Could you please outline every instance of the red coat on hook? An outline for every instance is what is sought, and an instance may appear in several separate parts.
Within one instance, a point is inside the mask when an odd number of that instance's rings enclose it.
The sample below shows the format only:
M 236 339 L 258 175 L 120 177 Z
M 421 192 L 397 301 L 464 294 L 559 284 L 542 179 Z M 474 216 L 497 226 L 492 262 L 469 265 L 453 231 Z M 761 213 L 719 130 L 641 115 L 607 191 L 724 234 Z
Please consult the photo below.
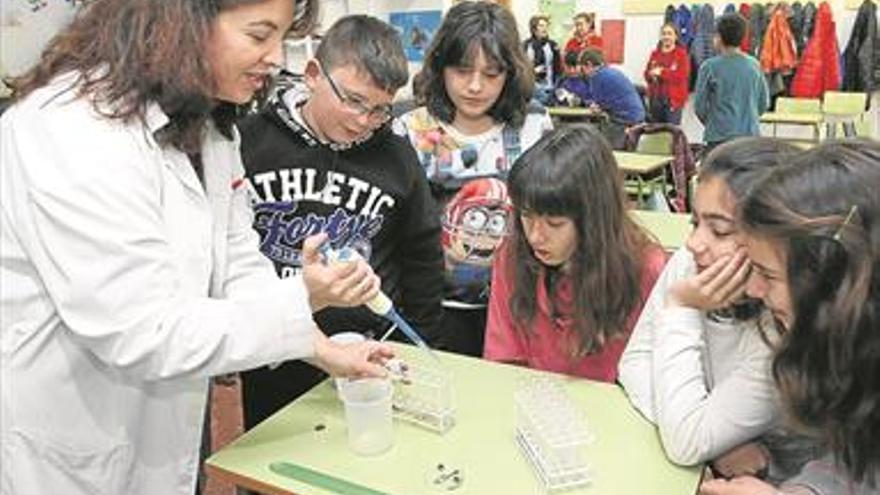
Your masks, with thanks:
M 841 78 L 839 59 L 840 54 L 836 36 L 835 24 L 832 17 L 831 8 L 827 2 L 822 2 L 818 9 L 813 34 L 806 47 L 802 58 L 792 83 L 790 91 L 792 96 L 800 97 L 819 98 L 825 91 L 840 89 Z

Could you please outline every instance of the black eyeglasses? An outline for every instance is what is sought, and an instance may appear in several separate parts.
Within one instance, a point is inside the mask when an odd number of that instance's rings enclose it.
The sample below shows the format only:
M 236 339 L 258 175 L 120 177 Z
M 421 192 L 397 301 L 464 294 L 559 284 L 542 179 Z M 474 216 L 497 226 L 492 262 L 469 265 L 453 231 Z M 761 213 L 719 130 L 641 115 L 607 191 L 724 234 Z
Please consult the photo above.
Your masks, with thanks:
M 385 122 L 391 119 L 392 115 L 392 109 L 390 105 L 379 105 L 372 107 L 367 106 L 362 102 L 347 95 L 342 92 L 334 80 L 325 69 L 322 64 L 318 64 L 323 75 L 326 77 L 329 84 L 334 93 L 348 110 L 360 116 L 367 115 L 369 119 L 381 122 Z

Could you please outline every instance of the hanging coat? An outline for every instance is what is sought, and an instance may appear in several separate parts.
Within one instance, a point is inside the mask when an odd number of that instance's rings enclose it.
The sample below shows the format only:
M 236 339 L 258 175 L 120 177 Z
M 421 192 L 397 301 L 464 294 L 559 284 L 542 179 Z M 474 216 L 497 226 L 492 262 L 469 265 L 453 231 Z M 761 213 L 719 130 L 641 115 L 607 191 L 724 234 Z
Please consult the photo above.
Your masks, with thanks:
M 880 38 L 878 34 L 877 5 L 871 0 L 866 0 L 858 10 L 850 39 L 844 52 L 844 61 L 845 69 L 842 86 L 844 90 L 867 92 L 873 91 L 880 87 L 880 49 Z
M 750 45 L 748 53 L 759 59 L 764 35 L 768 22 L 768 14 L 764 5 L 759 3 L 754 3 L 751 5 L 748 29 L 748 33 L 750 37 Z
M 689 47 L 693 38 L 693 19 L 692 12 L 685 4 L 681 4 L 678 9 L 676 15 L 676 24 L 678 28 L 680 40 L 683 45 Z
M 751 5 L 747 3 L 741 3 L 739 7 L 739 12 L 747 22 L 747 29 L 746 34 L 743 39 L 740 45 L 740 48 L 743 53 L 750 53 L 751 42 L 750 25 Z
M 822 96 L 825 91 L 840 89 L 840 83 L 839 48 L 837 43 L 835 25 L 832 15 L 831 8 L 827 2 L 822 2 L 818 8 L 813 35 L 806 47 L 803 56 L 796 72 L 790 89 L 791 95 L 797 97 L 818 98 Z
M 791 6 L 791 14 L 788 19 L 790 29 L 795 42 L 796 50 L 798 57 L 800 57 L 806 44 L 800 33 L 802 33 L 804 21 L 804 10 L 803 5 L 799 2 L 794 2 Z
M 677 10 L 675 6 L 669 3 L 666 8 L 664 14 L 664 24 L 668 23 L 675 24 L 676 22 L 676 16 Z
M 760 56 L 762 70 L 766 73 L 779 72 L 786 75 L 795 68 L 797 61 L 796 46 L 789 26 L 784 7 L 775 8 L 765 34 Z
M 811 1 L 805 4 L 803 8 L 803 24 L 800 33 L 796 33 L 796 36 L 800 39 L 796 42 L 804 47 L 801 51 L 802 55 L 813 33 L 815 25 L 815 20 L 817 12 L 817 6 Z
M 714 9 L 711 4 L 704 4 L 698 11 L 694 13 L 695 17 L 694 28 L 695 33 L 690 52 L 693 60 L 693 71 L 697 72 L 701 63 L 715 55 L 714 42 L 715 28 Z

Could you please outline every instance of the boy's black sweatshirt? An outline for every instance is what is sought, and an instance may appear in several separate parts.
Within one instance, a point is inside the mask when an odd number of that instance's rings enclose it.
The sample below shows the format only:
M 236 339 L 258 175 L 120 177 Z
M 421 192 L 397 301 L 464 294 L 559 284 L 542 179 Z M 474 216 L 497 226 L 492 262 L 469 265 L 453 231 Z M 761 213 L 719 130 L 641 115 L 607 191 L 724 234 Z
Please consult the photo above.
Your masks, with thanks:
M 279 275 L 288 276 L 299 271 L 302 242 L 308 235 L 326 231 L 333 247 L 351 246 L 363 254 L 382 281 L 382 288 L 408 320 L 430 341 L 434 342 L 442 310 L 443 284 L 443 263 L 440 234 L 440 220 L 426 177 L 410 144 L 384 127 L 362 142 L 345 149 L 319 142 L 290 112 L 298 113 L 298 108 L 288 108 L 280 98 L 260 113 L 244 119 L 239 126 L 242 139 L 241 152 L 254 205 L 254 226 L 260 235 L 262 252 L 274 262 Z M 364 307 L 352 308 L 327 308 L 313 315 L 321 328 L 328 335 L 342 331 L 372 332 L 377 338 L 390 325 Z

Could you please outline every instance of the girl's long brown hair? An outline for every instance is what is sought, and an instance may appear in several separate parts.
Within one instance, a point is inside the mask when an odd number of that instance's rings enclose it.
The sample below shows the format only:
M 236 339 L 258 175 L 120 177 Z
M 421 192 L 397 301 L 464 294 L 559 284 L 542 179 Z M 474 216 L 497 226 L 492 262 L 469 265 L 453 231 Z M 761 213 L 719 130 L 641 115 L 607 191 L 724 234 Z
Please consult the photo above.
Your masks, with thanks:
M 747 235 L 770 240 L 780 245 L 787 256 L 787 283 L 793 308 L 794 320 L 784 334 L 773 363 L 773 373 L 791 418 L 798 424 L 827 442 L 838 460 L 842 462 L 853 480 L 876 485 L 880 462 L 880 291 L 880 144 L 865 139 L 827 143 L 802 154 L 789 165 L 777 170 L 750 194 L 743 206 L 743 221 Z
M 424 101 L 431 114 L 444 122 L 451 123 L 455 118 L 456 109 L 446 90 L 443 71 L 449 67 L 471 64 L 477 53 L 476 48 L 481 49 L 486 58 L 498 64 L 506 74 L 506 80 L 500 96 L 487 112 L 495 121 L 518 127 L 523 124 L 534 85 L 534 71 L 522 48 L 515 19 L 510 11 L 498 4 L 482 1 L 461 1 L 448 11 L 429 48 L 414 91 L 418 98 Z
M 577 234 L 577 245 L 570 261 L 570 275 L 573 285 L 573 318 L 578 347 L 572 355 L 596 352 L 610 339 L 624 334 L 631 312 L 642 303 L 640 288 L 644 253 L 653 246 L 650 238 L 630 217 L 625 206 L 626 201 L 619 169 L 607 141 L 592 127 L 585 125 L 572 125 L 559 128 L 546 135 L 516 161 L 510 172 L 507 184 L 516 212 L 528 211 L 540 215 L 564 216 L 573 220 Z M 516 320 L 524 323 L 517 328 L 526 333 L 537 310 L 536 289 L 540 272 L 549 270 L 532 253 L 520 220 L 513 221 L 512 237 L 506 251 L 514 282 L 514 293 L 508 305 Z
M 171 124 L 162 135 L 163 144 L 168 144 L 188 153 L 198 153 L 204 124 L 215 109 L 215 81 L 205 56 L 205 43 L 213 20 L 220 12 L 242 4 L 257 3 L 265 0 L 93 0 L 86 3 L 70 24 L 49 42 L 36 66 L 21 76 L 12 80 L 15 98 L 19 99 L 48 84 L 58 75 L 72 71 L 78 74 L 77 86 L 78 96 L 89 97 L 96 111 L 109 118 L 127 121 L 144 117 L 148 103 L 156 102 L 170 118 Z M 290 0 L 296 2 L 296 18 L 293 29 L 294 33 L 305 33 L 314 23 L 317 7 L 317 0 Z M 220 127 L 228 134 L 230 125 Z

